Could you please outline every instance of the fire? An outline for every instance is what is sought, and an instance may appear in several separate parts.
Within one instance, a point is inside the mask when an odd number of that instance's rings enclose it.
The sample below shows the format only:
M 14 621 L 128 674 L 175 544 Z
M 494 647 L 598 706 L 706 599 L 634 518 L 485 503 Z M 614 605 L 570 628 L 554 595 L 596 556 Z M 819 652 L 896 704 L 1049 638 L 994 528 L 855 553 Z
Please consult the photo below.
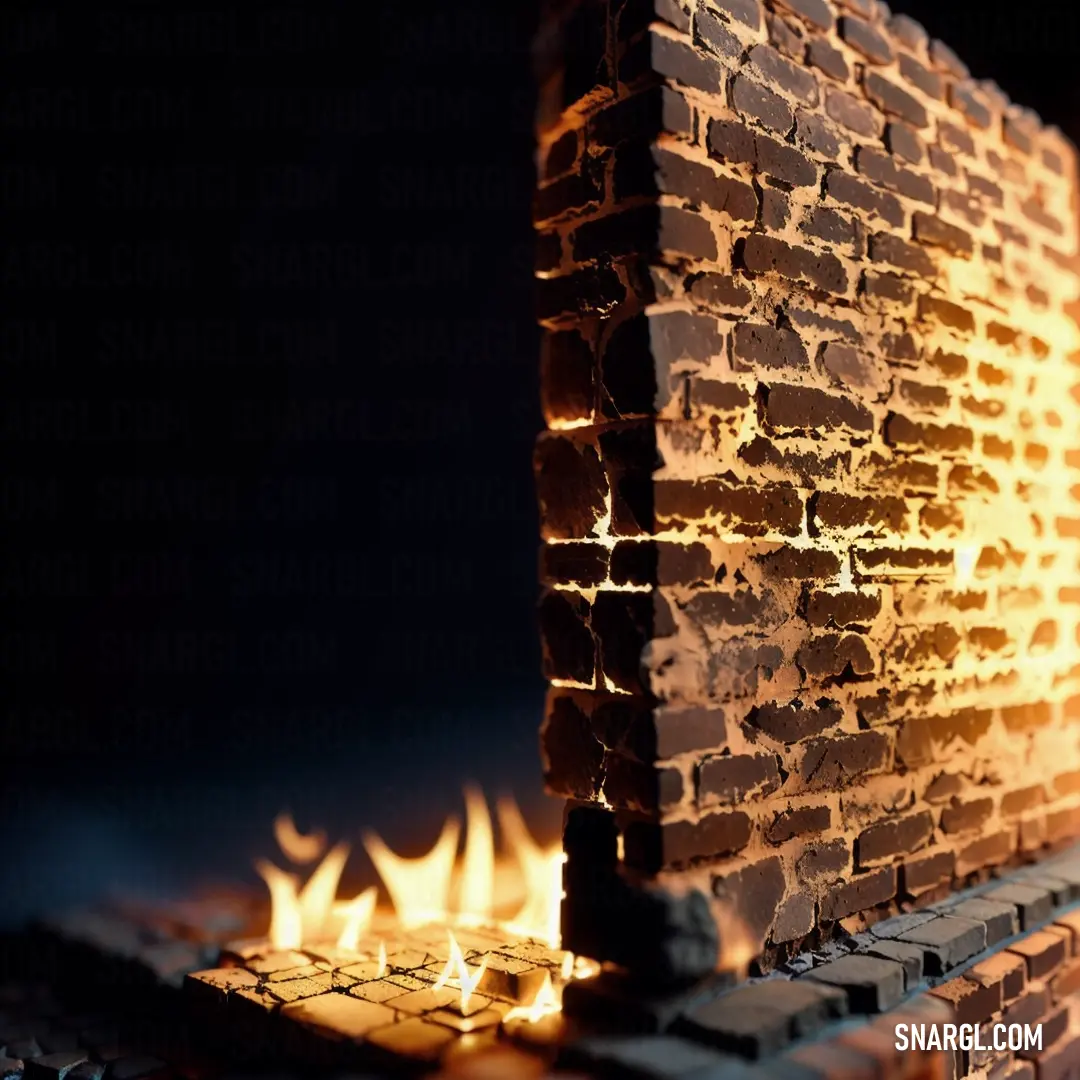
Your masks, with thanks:
M 470 997 L 475 990 L 486 969 L 487 961 L 486 956 L 477 968 L 471 973 L 452 931 L 448 931 L 450 950 L 450 956 L 443 971 L 433 987 L 435 991 L 450 983 L 460 986 L 461 992 L 460 1010 L 463 1015 L 468 1015 Z
M 451 817 L 446 821 L 438 841 L 426 855 L 413 859 L 402 858 L 389 849 L 377 834 L 369 832 L 364 835 L 364 846 L 388 890 L 402 929 L 415 929 L 430 923 L 445 920 L 460 831 L 458 819 Z
M 496 806 L 499 829 L 509 859 L 497 861 L 492 818 L 481 790 L 470 786 L 464 792 L 466 819 L 464 850 L 459 861 L 460 822 L 455 816 L 448 817 L 434 846 L 424 856 L 408 858 L 395 854 L 375 832 L 364 832 L 363 844 L 385 888 L 401 931 L 409 931 L 433 924 L 500 928 L 557 949 L 560 941 L 559 923 L 564 855 L 559 844 L 546 848 L 534 841 L 514 800 L 501 799 Z M 271 903 L 270 941 L 277 949 L 298 949 L 307 944 L 335 941 L 341 950 L 359 951 L 372 926 L 379 901 L 378 887 L 373 885 L 350 900 L 338 900 L 336 894 L 351 849 L 347 843 L 340 843 L 329 849 L 301 889 L 299 877 L 263 859 L 255 865 L 269 888 Z M 290 815 L 284 812 L 274 823 L 274 834 L 283 853 L 294 864 L 310 863 L 325 850 L 325 834 L 300 835 Z M 497 896 L 496 875 L 504 886 L 512 869 L 511 896 Z M 380 963 L 385 967 L 385 945 L 381 946 Z
M 531 1005 L 512 1008 L 506 1015 L 505 1021 L 521 1019 L 529 1023 L 537 1023 L 546 1016 L 561 1011 L 561 999 L 555 989 L 551 979 L 550 973 L 547 973 Z
M 284 812 L 274 820 L 274 835 L 282 851 L 290 861 L 297 865 L 307 865 L 320 856 L 325 849 L 326 843 L 326 834 L 321 831 L 308 835 L 299 834 L 290 813 Z

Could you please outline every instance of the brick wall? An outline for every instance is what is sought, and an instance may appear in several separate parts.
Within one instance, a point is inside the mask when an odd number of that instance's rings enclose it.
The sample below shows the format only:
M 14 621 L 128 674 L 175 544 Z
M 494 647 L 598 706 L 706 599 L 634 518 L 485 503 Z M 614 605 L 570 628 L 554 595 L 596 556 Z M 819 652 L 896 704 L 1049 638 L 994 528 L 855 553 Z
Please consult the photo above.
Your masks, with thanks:
M 543 533 L 541 622 L 550 691 L 542 742 L 548 788 L 594 819 L 568 848 L 564 943 L 589 955 L 619 953 L 612 919 L 592 918 L 615 860 L 620 878 L 706 896 L 725 948 L 774 958 L 841 922 L 847 929 L 1080 834 L 1080 409 L 1077 392 L 1076 153 L 1061 135 L 969 73 L 952 51 L 876 0 L 584 0 L 550 7 L 536 46 L 539 80 L 538 292 L 546 431 L 535 450 Z

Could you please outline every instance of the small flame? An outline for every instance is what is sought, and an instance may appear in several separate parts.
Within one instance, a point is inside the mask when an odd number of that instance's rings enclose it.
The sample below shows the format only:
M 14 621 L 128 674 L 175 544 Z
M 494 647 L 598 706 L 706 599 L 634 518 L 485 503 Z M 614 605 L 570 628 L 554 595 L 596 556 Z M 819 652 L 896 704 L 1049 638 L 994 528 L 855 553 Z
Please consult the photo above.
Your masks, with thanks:
M 349 844 L 339 842 L 324 858 L 305 885 L 299 896 L 303 941 L 317 941 L 324 935 L 326 923 L 333 907 L 340 878 L 350 851 Z
M 531 1005 L 515 1007 L 508 1011 L 504 1020 L 522 1019 L 529 1023 L 536 1023 L 547 1016 L 561 1011 L 561 1000 L 553 985 L 550 973 L 548 971 Z
M 567 952 L 564 957 L 561 965 L 560 972 L 561 979 L 565 982 L 571 978 L 573 973 L 575 957 L 573 953 Z
M 483 925 L 491 921 L 493 904 L 495 863 L 492 824 L 486 801 L 481 791 L 473 785 L 465 789 L 467 827 L 465 852 L 462 869 L 462 880 L 459 905 L 461 916 L 465 921 Z
M 413 859 L 399 857 L 373 832 L 364 833 L 364 846 L 388 890 L 402 929 L 414 929 L 445 918 L 460 830 L 458 819 L 451 817 L 445 823 L 438 841 L 426 855 Z
M 469 1001 L 486 969 L 487 960 L 486 956 L 479 966 L 471 973 L 452 931 L 448 931 L 450 950 L 450 956 L 439 978 L 433 986 L 433 990 L 438 990 L 453 980 L 461 989 L 460 1011 L 467 1016 Z
M 378 960 L 378 969 L 376 974 L 376 978 L 380 978 L 387 973 L 387 955 L 385 941 L 380 941 L 379 945 Z
M 254 866 L 268 886 L 271 898 L 271 922 L 269 937 L 274 947 L 279 950 L 300 949 L 303 938 L 303 928 L 298 893 L 298 877 L 287 873 L 268 861 L 259 859 Z
M 371 886 L 352 900 L 347 902 L 333 904 L 333 914 L 345 918 L 344 924 L 337 942 L 338 948 L 356 952 L 360 938 L 370 927 L 374 914 L 378 891 L 376 886 Z M 382 946 L 385 956 L 385 945 Z
M 306 835 L 299 833 L 290 813 L 286 810 L 275 819 L 273 828 L 275 837 L 282 851 L 290 861 L 297 865 L 306 865 L 312 862 L 322 854 L 326 845 L 326 833 L 321 831 Z

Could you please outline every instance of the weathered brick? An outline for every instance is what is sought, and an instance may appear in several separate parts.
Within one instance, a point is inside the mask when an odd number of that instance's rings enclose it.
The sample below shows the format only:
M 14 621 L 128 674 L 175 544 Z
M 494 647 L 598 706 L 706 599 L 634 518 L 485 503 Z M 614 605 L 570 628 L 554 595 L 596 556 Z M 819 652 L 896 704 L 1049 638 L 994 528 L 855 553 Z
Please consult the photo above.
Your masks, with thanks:
M 880 593 L 850 592 L 829 592 L 815 590 L 809 593 L 806 604 L 805 617 L 811 626 L 833 626 L 839 628 L 847 628 L 857 626 L 869 626 L 877 617 L 881 610 L 882 602 Z
M 843 265 L 835 255 L 793 246 L 779 239 L 761 234 L 750 234 L 736 251 L 745 269 L 753 273 L 774 272 L 792 280 L 803 281 L 829 292 L 844 293 L 848 287 L 847 273 Z
M 749 817 L 742 811 L 719 811 L 703 815 L 697 823 L 681 822 L 662 825 L 649 822 L 630 822 L 624 833 L 624 860 L 628 866 L 648 873 L 657 871 L 666 866 L 677 866 L 703 856 L 714 857 L 734 854 L 746 847 L 750 840 L 751 824 Z
M 754 30 L 758 30 L 761 23 L 761 12 L 759 3 L 755 0 L 711 0 L 711 6 L 728 15 Z
M 790 131 L 794 121 L 794 115 L 791 108 L 780 96 L 741 73 L 732 82 L 731 99 L 734 106 L 741 115 L 753 118 L 772 130 L 785 135 Z
M 816 78 L 804 68 L 793 63 L 768 45 L 761 44 L 753 47 L 748 54 L 748 62 L 767 83 L 777 87 L 806 105 L 815 106 L 819 98 L 819 90 Z
M 753 221 L 757 213 L 757 197 L 752 187 L 743 181 L 719 174 L 707 165 L 654 145 L 616 154 L 613 184 L 616 199 L 621 200 L 645 195 L 662 194 L 676 195 L 726 214 L 736 221 Z
M 815 35 L 810 40 L 807 53 L 809 63 L 837 81 L 847 82 L 850 76 L 850 70 L 842 52 L 826 39 Z
M 903 532 L 908 510 L 906 500 L 894 497 L 852 496 L 823 492 L 815 495 L 808 506 L 811 530 L 825 529 L 858 530 L 881 528 L 894 532 Z
M 790 809 L 777 814 L 766 831 L 766 839 L 772 844 L 782 844 L 796 837 L 813 835 L 826 831 L 831 825 L 831 809 L 827 806 L 809 806 Z
M 899 1004 L 904 994 L 905 982 L 904 967 L 898 962 L 876 957 L 851 955 L 817 966 L 803 977 L 843 989 L 848 995 L 849 1010 L 854 1013 L 867 1014 L 884 1012 Z
M 614 585 L 688 585 L 712 582 L 714 574 L 711 554 L 705 544 L 678 544 L 667 542 L 622 540 L 610 551 L 610 576 Z
M 1046 979 L 1064 964 L 1067 954 L 1065 939 L 1055 934 L 1043 931 L 1033 933 L 1009 946 L 1009 951 L 1024 958 L 1027 970 L 1029 980 Z
M 983 894 L 984 899 L 1016 906 L 1022 931 L 1029 931 L 1050 919 L 1053 911 L 1053 900 L 1048 890 L 1017 883 L 1009 883 L 996 887 Z
M 779 550 L 760 557 L 759 561 L 766 576 L 782 579 L 796 579 L 817 580 L 831 578 L 840 573 L 840 560 L 834 552 L 820 549 L 801 549 L 786 547 Z
M 864 86 L 868 98 L 883 112 L 889 115 L 897 116 L 918 128 L 927 128 L 929 121 L 925 107 L 912 95 L 902 88 L 884 78 L 877 71 L 868 71 L 865 77 Z
M 725 120 L 712 120 L 709 124 L 707 140 L 710 155 L 716 159 L 729 162 L 750 164 L 765 174 L 797 187 L 815 185 L 818 175 L 816 166 L 797 150 L 750 128 L 737 121 Z
M 992 815 L 995 803 L 991 797 L 964 802 L 956 800 L 943 809 L 941 817 L 941 829 L 948 834 L 960 833 L 980 829 Z
M 620 62 L 620 82 L 631 82 L 639 73 L 646 74 L 651 71 L 692 88 L 712 93 L 720 93 L 723 89 L 725 70 L 719 62 L 707 53 L 694 49 L 691 45 L 667 36 L 649 32 L 636 49 L 634 54 Z
M 931 815 L 927 810 L 904 818 L 884 820 L 862 831 L 857 838 L 855 851 L 858 867 L 863 868 L 886 859 L 892 859 L 899 855 L 911 853 L 926 845 L 933 835 L 934 823 Z
M 951 301 L 935 295 L 920 295 L 918 302 L 918 312 L 920 317 L 928 321 L 941 324 L 967 334 L 972 334 L 975 330 L 975 320 L 971 311 Z
M 871 236 L 869 245 L 870 257 L 875 261 L 884 262 L 927 278 L 936 277 L 936 266 L 930 255 L 923 249 L 888 233 L 880 233 Z
M 891 414 L 886 422 L 885 439 L 887 443 L 895 447 L 916 449 L 930 452 L 953 453 L 972 449 L 974 442 L 972 430 L 956 425 L 937 425 L 916 423 L 898 414 Z
M 790 488 L 761 489 L 752 487 L 737 487 L 715 480 L 691 481 L 668 480 L 655 483 L 655 515 L 660 522 L 706 520 L 722 522 L 746 535 L 762 535 L 773 529 L 787 535 L 796 535 L 800 532 L 804 509 L 801 496 Z
M 840 33 L 845 42 L 872 62 L 882 64 L 890 63 L 895 59 L 895 54 L 888 40 L 866 21 L 855 16 L 845 15 L 840 20 Z
M 597 148 L 618 146 L 634 138 L 651 138 L 662 132 L 687 137 L 692 133 L 693 115 L 687 100 L 676 90 L 663 86 L 652 88 L 607 106 L 590 118 L 586 125 L 587 141 Z
M 972 747 L 989 731 L 993 715 L 990 709 L 965 708 L 951 713 L 928 717 L 914 717 L 907 720 L 900 729 L 897 742 L 897 753 L 906 765 L 913 766 L 933 763 L 934 744 L 945 745 L 957 737 Z
M 986 948 L 986 928 L 982 922 L 945 915 L 912 929 L 900 936 L 899 940 L 921 946 L 924 951 L 924 966 L 928 973 L 938 975 L 947 973 Z
M 829 31 L 834 27 L 835 21 L 831 10 L 825 0 L 777 0 L 778 5 L 803 18 L 806 22 L 820 30 Z
M 936 193 L 933 185 L 929 179 L 901 166 L 889 155 L 871 148 L 861 147 L 856 152 L 856 165 L 859 172 L 877 184 L 908 198 L 931 205 L 936 204 Z
M 921 165 L 926 157 L 926 149 L 918 134 L 906 124 L 900 121 L 894 120 L 887 125 L 885 135 L 886 144 L 891 153 L 915 165 Z
M 963 230 L 944 222 L 937 216 L 916 211 L 913 221 L 915 238 L 922 243 L 941 248 L 963 257 L 971 257 L 975 251 L 971 236 Z
M 843 91 L 832 87 L 827 87 L 825 96 L 826 112 L 829 117 L 847 129 L 867 138 L 876 136 L 879 130 L 879 121 L 877 116 L 869 106 Z
M 843 716 L 843 709 L 836 703 L 824 698 L 805 705 L 800 699 L 784 705 L 772 703 L 756 707 L 747 715 L 746 722 L 778 741 L 789 744 L 817 735 L 839 724 Z
M 965 81 L 951 83 L 949 89 L 949 101 L 953 108 L 960 112 L 971 125 L 977 128 L 986 129 L 990 127 L 993 121 L 993 115 L 985 103 L 980 97 L 973 83 Z
M 913 52 L 924 53 L 928 47 L 929 39 L 928 34 L 921 24 L 909 16 L 899 13 L 891 15 L 888 21 L 888 29 L 894 39 Z
M 909 857 L 904 860 L 902 868 L 902 891 L 908 895 L 917 896 L 952 878 L 955 862 L 955 856 L 951 850 L 936 852 L 919 857 Z
M 869 410 L 847 397 L 831 394 L 811 388 L 778 384 L 765 389 L 762 406 L 765 423 L 776 430 L 832 430 L 845 429 L 855 433 L 872 432 L 874 424 Z
M 703 806 L 738 804 L 751 798 L 761 798 L 777 790 L 781 783 L 775 755 L 771 754 L 743 755 L 710 758 L 701 764 L 699 771 L 699 803 Z
M 887 735 L 880 731 L 868 731 L 855 734 L 812 740 L 808 745 L 799 768 L 804 784 L 811 790 L 834 790 L 845 786 L 853 780 L 888 767 L 891 756 L 891 744 Z
M 899 227 L 903 224 L 905 215 L 900 203 L 893 195 L 880 191 L 868 184 L 840 170 L 832 170 L 827 173 L 826 184 L 826 192 L 835 200 L 881 218 L 895 227 Z
M 849 883 L 836 886 L 821 900 L 820 907 L 821 920 L 828 922 L 843 918 L 891 900 L 896 894 L 897 877 L 896 868 L 891 866 L 855 876 Z
M 789 330 L 784 330 L 762 324 L 740 323 L 733 330 L 732 355 L 736 368 L 742 370 L 752 370 L 757 367 L 772 369 L 786 368 L 803 369 L 809 367 L 809 356 L 799 335 Z
M 929 993 L 947 1003 L 951 1009 L 954 1023 L 978 1026 L 988 1021 L 1000 1010 L 1002 1005 L 1000 987 L 993 984 L 988 985 L 960 976 L 931 989 Z
M 899 59 L 899 70 L 904 79 L 928 96 L 936 100 L 943 100 L 945 92 L 945 82 L 937 72 L 932 71 L 908 54 L 901 53 Z

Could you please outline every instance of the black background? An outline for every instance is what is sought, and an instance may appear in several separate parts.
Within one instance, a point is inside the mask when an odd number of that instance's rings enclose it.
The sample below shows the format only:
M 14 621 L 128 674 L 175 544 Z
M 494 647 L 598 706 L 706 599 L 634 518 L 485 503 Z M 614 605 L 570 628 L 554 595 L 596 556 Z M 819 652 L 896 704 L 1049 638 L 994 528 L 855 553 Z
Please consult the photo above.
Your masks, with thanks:
M 2 846 L 0 909 L 8 919 L 112 889 L 162 890 L 249 873 L 250 857 L 270 851 L 269 822 L 283 806 L 345 838 L 372 824 L 404 852 L 430 844 L 466 780 L 517 794 L 540 835 L 555 836 L 559 811 L 542 796 L 536 733 L 544 700 L 535 627 L 537 525 L 529 457 L 539 418 L 531 286 L 532 90 L 528 48 L 535 15 L 530 3 L 468 0 L 460 3 L 247 5 L 236 7 L 87 8 L 1 16 L 3 63 L 15 87 L 4 95 L 3 478 Z M 1040 3 L 939 2 L 897 4 L 950 44 L 970 66 L 1075 138 L 1080 132 L 1080 12 L 1073 0 Z

